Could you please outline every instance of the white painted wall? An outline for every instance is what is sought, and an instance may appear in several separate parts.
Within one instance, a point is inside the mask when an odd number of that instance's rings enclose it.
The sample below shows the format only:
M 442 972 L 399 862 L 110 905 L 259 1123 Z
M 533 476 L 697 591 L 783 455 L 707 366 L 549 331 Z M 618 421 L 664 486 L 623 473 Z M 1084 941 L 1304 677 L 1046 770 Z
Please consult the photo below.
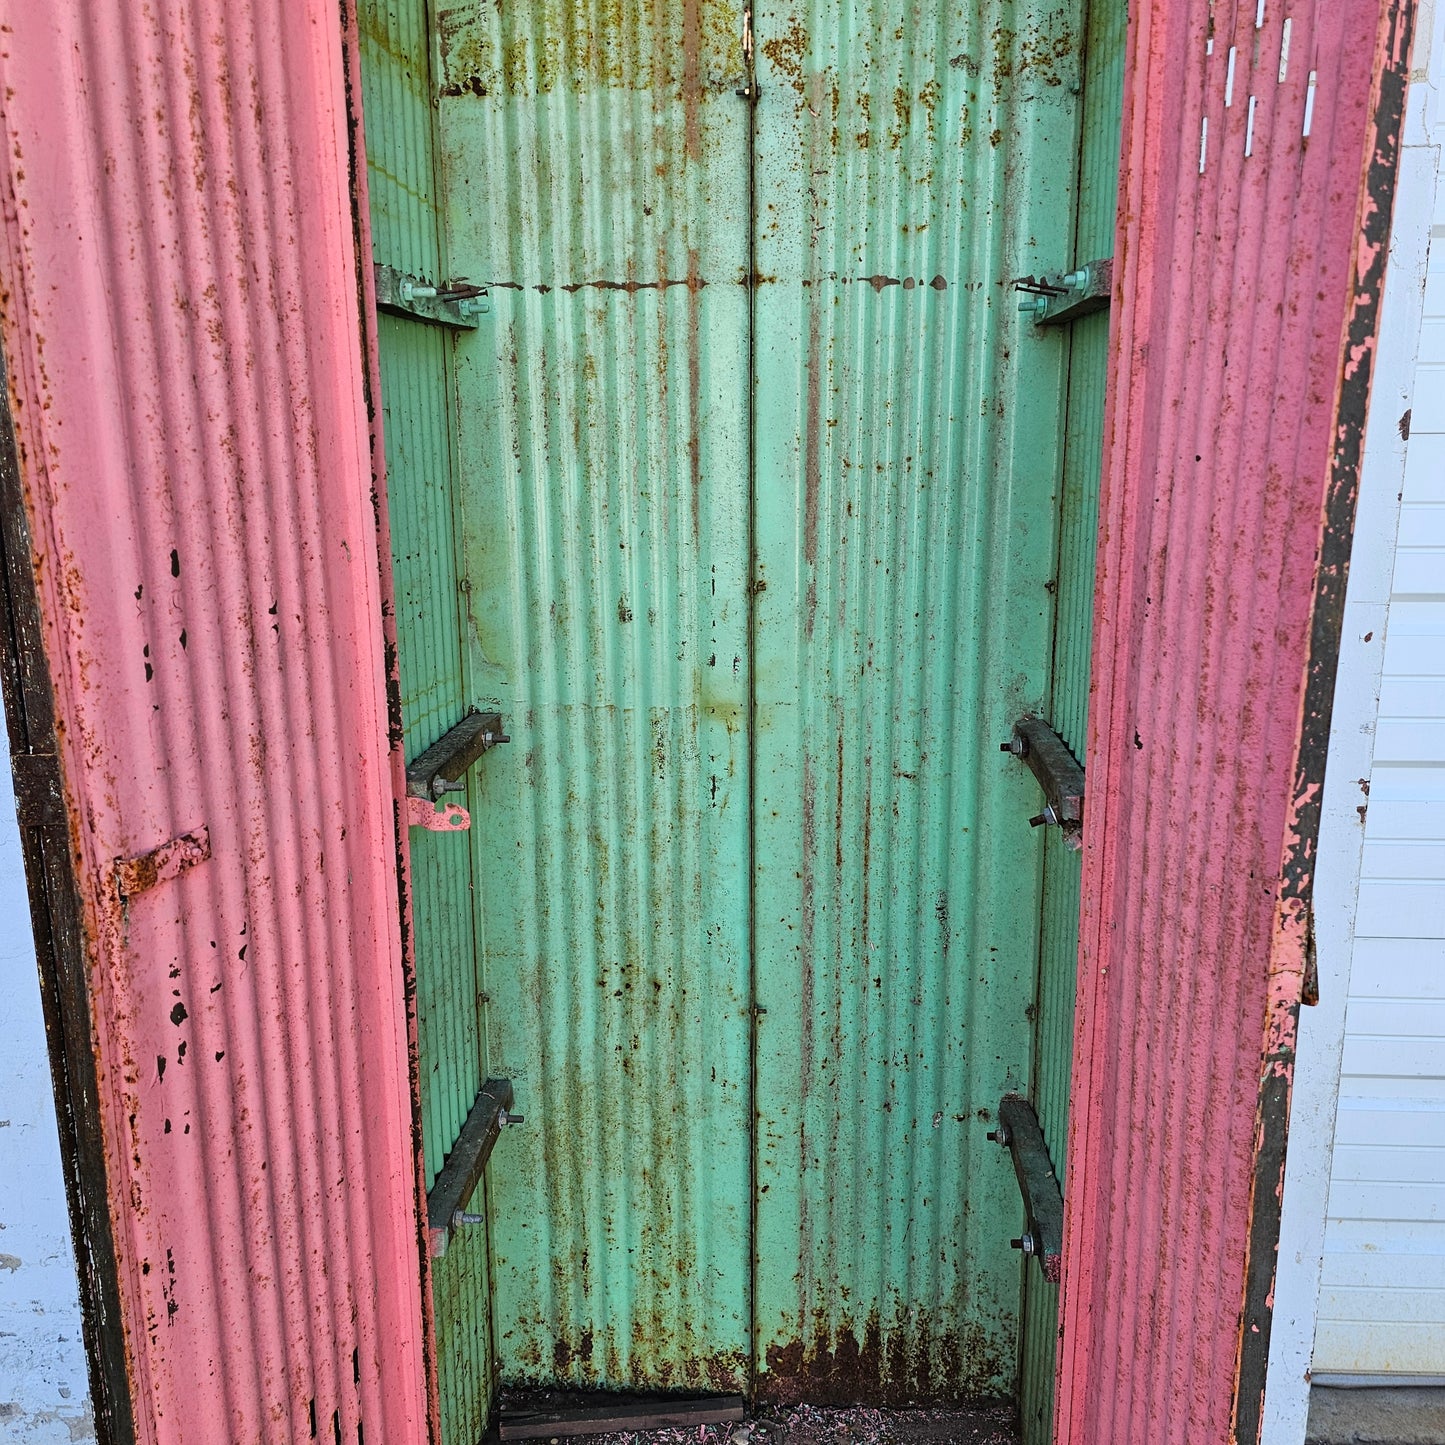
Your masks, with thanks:
M 58 1134 L 8 754 L 0 726 L 0 1441 L 8 1445 L 66 1445 L 95 1439 L 81 1331 L 78 1287 L 62 1178 Z
M 1438 186 L 1385 649 L 1348 997 L 1313 1365 L 1313 1376 L 1415 1375 L 1445 1380 L 1445 189 Z
M 1407 707 L 1426 707 L 1425 732 L 1445 732 L 1445 700 L 1415 688 L 1409 676 L 1435 604 L 1415 607 L 1417 589 L 1445 588 L 1445 574 L 1420 582 L 1422 527 L 1445 519 L 1445 507 L 1420 511 L 1425 493 L 1445 476 L 1445 402 L 1430 372 L 1422 386 L 1416 372 L 1427 300 L 1442 322 L 1427 335 L 1445 330 L 1445 232 L 1436 214 L 1445 78 L 1445 7 L 1427 0 L 1420 9 L 1335 700 L 1315 893 L 1321 1003 L 1302 1012 L 1291 1120 L 1263 1445 L 1298 1445 L 1304 1441 L 1324 1265 L 1325 1353 L 1357 1348 L 1377 1327 L 1342 1315 L 1366 1308 L 1365 1289 L 1381 1317 L 1400 1312 L 1400 1295 L 1383 1282 L 1409 1268 L 1400 1257 L 1369 1272 L 1389 1229 L 1359 1230 L 1346 1214 L 1403 1212 L 1380 1179 L 1421 1165 L 1414 1142 L 1422 1126 L 1404 1105 L 1418 1086 L 1399 1084 L 1404 1074 L 1442 1068 L 1425 1049 L 1406 1044 L 1444 1004 L 1414 1000 L 1445 1000 L 1445 947 L 1389 933 L 1420 928 L 1433 902 L 1428 886 L 1399 880 L 1424 869 L 1445 880 L 1438 855 L 1394 841 L 1401 830 L 1400 794 L 1426 781 L 1426 770 L 1410 766 L 1413 744 L 1400 729 Z M 1343 1061 L 1347 1088 L 1336 1157 L 1335 1143 Z M 1410 443 L 1401 437 L 1400 417 L 1411 408 Z M 1400 888 L 1415 906 L 1412 924 L 1400 902 Z M 1432 225 L 1437 225 L 1434 267 L 1430 267 Z M 1375 1175 L 1375 1187 L 1347 1175 Z M 1330 1207 L 1332 1171 L 1340 1184 Z M 1445 817 L 1445 793 L 1434 810 Z

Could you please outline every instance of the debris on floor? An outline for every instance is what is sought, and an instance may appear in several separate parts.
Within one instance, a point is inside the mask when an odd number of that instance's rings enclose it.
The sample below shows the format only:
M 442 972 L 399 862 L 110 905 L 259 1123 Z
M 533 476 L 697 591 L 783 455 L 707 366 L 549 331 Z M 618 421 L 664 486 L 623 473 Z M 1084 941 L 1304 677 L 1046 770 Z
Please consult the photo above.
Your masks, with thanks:
M 680 1428 L 616 1432 L 589 1436 L 556 1437 L 556 1445 L 911 1445 L 915 1442 L 928 1442 L 932 1445 L 1018 1445 L 1015 1410 L 1007 1406 L 968 1411 L 925 1409 L 886 1411 L 860 1407 L 828 1409 L 804 1406 L 763 1412 L 758 1418 L 738 1423 L 702 1424 Z

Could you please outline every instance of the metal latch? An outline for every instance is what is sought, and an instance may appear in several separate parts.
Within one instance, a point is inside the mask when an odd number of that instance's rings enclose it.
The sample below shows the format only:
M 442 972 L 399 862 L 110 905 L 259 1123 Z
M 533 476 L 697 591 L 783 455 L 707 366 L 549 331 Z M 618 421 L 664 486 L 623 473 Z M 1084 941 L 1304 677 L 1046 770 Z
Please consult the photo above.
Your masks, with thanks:
M 1062 829 L 1067 846 L 1076 850 L 1082 847 L 1082 828 L 1084 812 L 1085 772 L 1058 734 L 1041 718 L 1026 716 L 1015 723 L 1010 740 L 1000 744 L 1001 751 L 1012 754 L 1027 764 L 1043 789 L 1046 801 L 1043 811 L 1029 819 L 1030 826 L 1057 825 Z
M 1066 323 L 1109 308 L 1113 282 L 1113 257 L 1091 262 L 1055 280 L 1044 277 L 1023 277 L 1014 282 L 1015 289 L 1029 294 L 1019 304 L 1019 311 L 1031 316 L 1037 325 L 1054 325 Z
M 1037 1257 L 1046 1280 L 1057 1283 L 1061 1277 L 1063 1226 L 1063 1200 L 1034 1107 L 1027 1099 L 1013 1093 L 1002 1097 L 998 1109 L 998 1127 L 987 1136 L 1009 1150 L 1025 1208 L 1026 1223 L 1023 1235 L 1009 1242 L 1026 1256 Z
M 376 305 L 378 310 L 454 328 L 477 329 L 479 316 L 490 312 L 490 302 L 486 288 L 463 281 L 433 283 L 378 263 L 374 267 Z
M 442 1169 L 427 1196 L 429 1251 L 432 1258 L 443 1256 L 455 1229 L 483 1222 L 484 1216 L 467 1211 L 502 1129 L 524 1123 L 523 1116 L 510 1113 L 513 1097 L 513 1085 L 508 1079 L 489 1079 L 484 1083 Z

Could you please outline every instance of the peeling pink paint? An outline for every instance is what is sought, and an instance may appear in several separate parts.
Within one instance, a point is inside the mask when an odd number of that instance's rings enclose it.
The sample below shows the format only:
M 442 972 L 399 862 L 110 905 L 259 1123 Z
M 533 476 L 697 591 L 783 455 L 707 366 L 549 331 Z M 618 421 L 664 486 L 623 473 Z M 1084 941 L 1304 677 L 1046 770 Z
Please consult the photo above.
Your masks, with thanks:
M 1257 1438 L 1296 1018 L 1306 971 L 1314 830 L 1382 263 L 1411 8 L 1372 0 L 1263 5 L 1222 9 L 1205 0 L 1146 0 L 1131 7 L 1088 757 L 1090 825 L 1084 871 L 1056 1436 L 1064 1444 L 1214 1445 Z M 1277 79 L 1287 9 L 1295 62 Z M 1303 126 L 1310 86 L 1317 86 L 1310 136 Z M 1230 57 L 1236 64 L 1232 105 L 1225 102 Z
M 0 150 L 0 306 L 86 921 L 113 1229 L 138 1439 L 162 1445 L 356 1439 L 409 1445 L 428 1437 L 420 1236 L 398 890 L 396 780 L 389 755 L 381 561 L 372 474 L 341 11 L 318 0 L 199 0 L 167 8 L 113 0 L 0 0 L 4 143 Z

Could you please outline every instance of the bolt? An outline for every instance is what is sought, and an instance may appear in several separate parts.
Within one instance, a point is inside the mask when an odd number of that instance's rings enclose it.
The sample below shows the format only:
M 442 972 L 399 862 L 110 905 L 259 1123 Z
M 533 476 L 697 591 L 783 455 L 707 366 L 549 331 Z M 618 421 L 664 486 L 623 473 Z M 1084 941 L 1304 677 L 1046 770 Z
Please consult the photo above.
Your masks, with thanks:
M 1052 804 L 1046 804 L 1043 811 L 1029 819 L 1030 826 L 1035 827 L 1058 824 L 1060 820 Z
M 469 1212 L 459 1208 L 454 1213 L 452 1220 L 453 1228 L 460 1228 L 465 1225 L 475 1225 L 482 1224 L 486 1221 L 483 1215 Z
M 1067 274 L 1062 279 L 1062 283 L 1065 287 L 1082 290 L 1087 287 L 1090 277 L 1090 269 L 1086 266 Z
M 998 1144 L 1003 1147 L 1007 1147 L 1009 1142 L 1009 1135 L 1006 1127 L 1001 1121 L 996 1129 L 987 1133 L 987 1139 Z
M 485 296 L 463 298 L 457 302 L 459 314 L 464 318 L 489 314 L 491 309 L 489 299 Z
M 497 1119 L 499 1127 L 505 1128 L 509 1125 L 522 1125 L 525 1121 L 524 1116 L 510 1113 L 507 1109 L 503 1108 L 498 1111 Z
M 1032 1234 L 1026 1231 L 1021 1237 L 1010 1240 L 1011 1248 L 1019 1250 L 1027 1257 L 1036 1254 L 1036 1246 Z
M 437 297 L 437 287 L 404 279 L 399 284 L 399 296 L 402 301 L 407 302 L 423 299 L 433 299 Z
M 1033 295 L 1018 303 L 1018 311 L 1025 314 L 1033 313 L 1037 317 L 1043 316 L 1047 308 L 1049 298 L 1045 295 Z
M 1021 758 L 1027 755 L 1028 748 L 1027 739 L 1021 735 L 1016 734 L 1008 741 L 1000 744 L 1000 750 Z

